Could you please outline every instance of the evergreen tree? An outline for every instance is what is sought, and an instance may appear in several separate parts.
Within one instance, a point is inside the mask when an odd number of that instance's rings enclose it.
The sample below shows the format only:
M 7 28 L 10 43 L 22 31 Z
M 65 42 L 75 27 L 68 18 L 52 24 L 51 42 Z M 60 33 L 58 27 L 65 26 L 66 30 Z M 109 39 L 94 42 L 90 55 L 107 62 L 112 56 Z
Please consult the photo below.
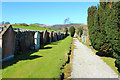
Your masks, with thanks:
M 75 32 L 75 29 L 72 25 L 69 29 L 69 31 L 71 35 L 71 37 L 73 37 Z

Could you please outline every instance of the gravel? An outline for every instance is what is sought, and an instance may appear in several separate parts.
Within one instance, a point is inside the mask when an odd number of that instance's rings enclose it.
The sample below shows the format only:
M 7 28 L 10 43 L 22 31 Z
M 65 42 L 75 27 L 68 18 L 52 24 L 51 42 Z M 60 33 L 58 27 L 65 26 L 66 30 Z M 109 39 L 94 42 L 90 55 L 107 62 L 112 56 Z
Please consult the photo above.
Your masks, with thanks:
M 94 54 L 88 47 L 84 45 L 75 38 L 74 37 L 74 41 L 75 49 L 73 51 L 72 68 L 71 78 L 118 78 L 118 75 L 101 59 L 100 58 L 100 57 Z

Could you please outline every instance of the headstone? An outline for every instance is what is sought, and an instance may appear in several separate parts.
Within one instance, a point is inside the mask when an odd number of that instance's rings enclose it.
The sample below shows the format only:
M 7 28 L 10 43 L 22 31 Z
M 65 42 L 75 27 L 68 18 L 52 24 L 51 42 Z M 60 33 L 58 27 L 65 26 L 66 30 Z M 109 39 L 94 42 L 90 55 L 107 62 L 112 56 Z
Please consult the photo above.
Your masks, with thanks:
M 40 44 L 44 44 L 43 41 L 43 31 L 41 31 L 40 34 Z
M 47 38 L 48 36 L 47 31 L 46 29 L 43 33 L 43 43 L 46 44 L 47 44 Z
M 34 35 L 35 46 L 35 50 L 38 50 L 40 47 L 40 33 L 38 32 L 37 31 Z
M 2 60 L 2 39 L 0 35 L 0 60 Z
M 84 35 L 82 35 L 82 42 L 86 43 L 86 36 Z
M 57 34 L 57 39 L 60 40 L 61 38 L 61 33 L 59 31 Z
M 49 34 L 50 42 L 50 44 L 53 40 L 53 32 L 52 30 Z
M 49 37 L 50 33 L 48 31 L 47 34 L 47 43 L 50 43 L 50 35 Z
M 57 41 L 57 33 L 55 32 L 53 32 L 53 41 Z
M 64 33 L 62 31 L 61 35 L 61 39 L 65 38 L 64 37 Z
M 1 46 L 2 53 L 2 57 L 3 61 L 5 61 L 14 57 L 15 45 L 15 40 L 16 36 L 15 38 L 16 33 L 14 31 L 12 27 L 12 25 L 9 25 L 5 28 L 4 29 L 0 34 L 1 38 L 0 36 L 1 40 L 1 43 L 2 41 L 0 48 Z

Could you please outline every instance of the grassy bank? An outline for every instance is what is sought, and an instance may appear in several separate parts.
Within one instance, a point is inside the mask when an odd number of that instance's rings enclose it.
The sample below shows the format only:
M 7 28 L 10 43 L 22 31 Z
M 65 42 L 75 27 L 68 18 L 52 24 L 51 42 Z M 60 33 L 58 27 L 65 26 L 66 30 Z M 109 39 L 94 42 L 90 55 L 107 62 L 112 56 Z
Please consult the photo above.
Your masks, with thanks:
M 21 26 L 17 25 L 19 26 L 11 26 L 14 28 L 26 29 L 33 30 L 38 30 L 45 31 L 43 30 L 51 31 L 55 31 L 47 28 L 41 27 L 37 25 L 32 26 L 28 25 L 30 26 Z
M 61 71 L 60 68 L 65 61 L 67 60 L 67 56 L 66 53 L 68 53 L 70 49 L 72 39 L 69 35 L 68 37 L 62 40 L 56 42 L 52 42 L 52 43 L 45 46 L 44 47 L 44 48 L 39 50 L 39 51 L 32 53 L 31 51 L 31 54 L 26 56 L 26 54 L 29 54 L 27 53 L 22 55 L 17 56 L 18 59 L 19 57 L 19 60 L 17 60 L 15 59 L 7 63 L 3 64 L 3 67 L 6 66 L 3 70 L 2 68 L 3 74 L 3 78 L 60 78 Z M 12 64 L 13 63 L 15 64 Z

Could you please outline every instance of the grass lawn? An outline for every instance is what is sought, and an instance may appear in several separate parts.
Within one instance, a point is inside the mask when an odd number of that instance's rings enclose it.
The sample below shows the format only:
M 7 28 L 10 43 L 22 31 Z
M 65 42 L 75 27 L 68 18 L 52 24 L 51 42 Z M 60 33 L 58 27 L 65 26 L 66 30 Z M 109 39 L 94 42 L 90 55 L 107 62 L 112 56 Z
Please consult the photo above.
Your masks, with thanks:
M 43 49 L 39 49 L 39 51 L 32 53 L 32 51 L 25 54 L 19 55 L 18 54 L 17 58 L 3 64 L 2 75 L 3 78 L 60 78 L 60 75 L 62 71 L 61 72 L 60 68 L 62 65 L 67 59 L 67 53 L 69 52 L 72 40 L 72 39 L 69 35 L 68 37 L 62 40 L 56 42 L 52 42 L 52 43 L 45 46 L 44 47 Z
M 32 26 L 28 25 L 30 26 L 11 26 L 14 28 L 26 29 L 33 30 L 38 30 L 45 31 L 43 30 L 51 31 L 55 31 L 47 28 L 41 27 L 37 25 Z

